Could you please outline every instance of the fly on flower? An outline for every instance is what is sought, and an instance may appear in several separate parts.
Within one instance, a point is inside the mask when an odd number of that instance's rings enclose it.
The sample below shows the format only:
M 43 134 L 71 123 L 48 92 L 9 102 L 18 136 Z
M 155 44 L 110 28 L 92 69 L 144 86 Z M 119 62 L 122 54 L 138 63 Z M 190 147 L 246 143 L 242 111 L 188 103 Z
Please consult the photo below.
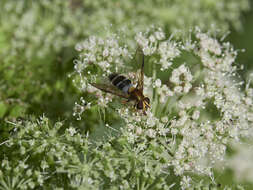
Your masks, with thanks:
M 151 107 L 150 106 L 150 102 L 149 98 L 144 96 L 143 94 L 144 76 L 144 55 L 142 50 L 138 47 L 135 54 L 140 55 L 140 59 L 141 67 L 140 72 L 138 75 L 138 82 L 136 87 L 134 87 L 131 81 L 131 80 L 120 74 L 114 73 L 109 75 L 109 79 L 111 83 L 110 85 L 106 84 L 103 84 L 91 83 L 91 85 L 105 92 L 113 94 L 122 98 L 128 99 L 126 100 L 129 101 L 134 101 L 135 103 L 135 108 L 139 110 L 142 110 L 145 115 L 146 115 L 146 110 Z

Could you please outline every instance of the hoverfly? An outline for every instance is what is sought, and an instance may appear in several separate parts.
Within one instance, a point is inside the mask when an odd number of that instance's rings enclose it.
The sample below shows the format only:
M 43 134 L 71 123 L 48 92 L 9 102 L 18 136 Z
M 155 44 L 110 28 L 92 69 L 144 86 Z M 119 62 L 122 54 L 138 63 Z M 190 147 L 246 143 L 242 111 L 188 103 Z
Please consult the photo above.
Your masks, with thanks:
M 138 82 L 136 87 L 134 87 L 131 81 L 131 80 L 120 74 L 116 73 L 111 74 L 109 75 L 109 79 L 111 83 L 110 85 L 106 84 L 103 84 L 91 83 L 91 85 L 105 92 L 113 94 L 122 98 L 123 98 L 127 99 L 127 103 L 129 101 L 133 101 L 135 102 L 134 107 L 139 110 L 142 110 L 145 115 L 146 115 L 146 110 L 151 107 L 150 106 L 150 102 L 149 98 L 143 95 L 144 74 L 144 56 L 143 51 L 138 48 L 135 53 L 141 53 L 141 69 L 139 74 L 138 75 Z

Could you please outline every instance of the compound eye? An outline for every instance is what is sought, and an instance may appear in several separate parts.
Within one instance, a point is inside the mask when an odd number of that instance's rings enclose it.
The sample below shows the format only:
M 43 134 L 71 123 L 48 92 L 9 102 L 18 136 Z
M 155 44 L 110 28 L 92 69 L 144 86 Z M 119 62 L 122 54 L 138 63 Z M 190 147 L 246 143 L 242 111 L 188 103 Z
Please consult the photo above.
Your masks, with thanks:
M 136 109 L 143 109 L 143 102 L 141 101 L 139 101 L 136 107 L 138 108 Z
M 144 101 L 148 103 L 146 104 L 150 104 L 150 100 L 147 96 L 146 98 L 145 96 Z

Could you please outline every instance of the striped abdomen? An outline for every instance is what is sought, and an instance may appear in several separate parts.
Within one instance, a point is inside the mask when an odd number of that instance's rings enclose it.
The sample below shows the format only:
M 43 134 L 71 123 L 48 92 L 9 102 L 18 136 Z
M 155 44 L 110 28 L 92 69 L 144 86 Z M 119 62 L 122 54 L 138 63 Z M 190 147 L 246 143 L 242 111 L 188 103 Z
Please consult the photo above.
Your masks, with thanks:
M 126 78 L 125 76 L 115 73 L 114 73 L 110 75 L 109 74 L 109 78 L 112 84 L 125 93 L 128 93 L 129 88 L 132 86 L 131 81 L 131 80 Z

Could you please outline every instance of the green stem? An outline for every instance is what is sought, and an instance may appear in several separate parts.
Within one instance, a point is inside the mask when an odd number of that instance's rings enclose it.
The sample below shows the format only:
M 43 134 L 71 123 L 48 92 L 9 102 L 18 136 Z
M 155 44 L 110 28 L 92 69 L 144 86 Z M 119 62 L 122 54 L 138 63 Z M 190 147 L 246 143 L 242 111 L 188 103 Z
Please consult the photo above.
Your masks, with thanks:
M 153 88 L 153 92 L 152 103 L 152 113 L 155 114 L 157 109 L 158 102 L 157 101 L 157 97 L 156 88 Z M 156 79 L 156 73 L 157 75 L 156 70 L 156 65 L 155 64 L 151 65 L 153 66 L 152 75 L 152 80 L 155 81 Z

